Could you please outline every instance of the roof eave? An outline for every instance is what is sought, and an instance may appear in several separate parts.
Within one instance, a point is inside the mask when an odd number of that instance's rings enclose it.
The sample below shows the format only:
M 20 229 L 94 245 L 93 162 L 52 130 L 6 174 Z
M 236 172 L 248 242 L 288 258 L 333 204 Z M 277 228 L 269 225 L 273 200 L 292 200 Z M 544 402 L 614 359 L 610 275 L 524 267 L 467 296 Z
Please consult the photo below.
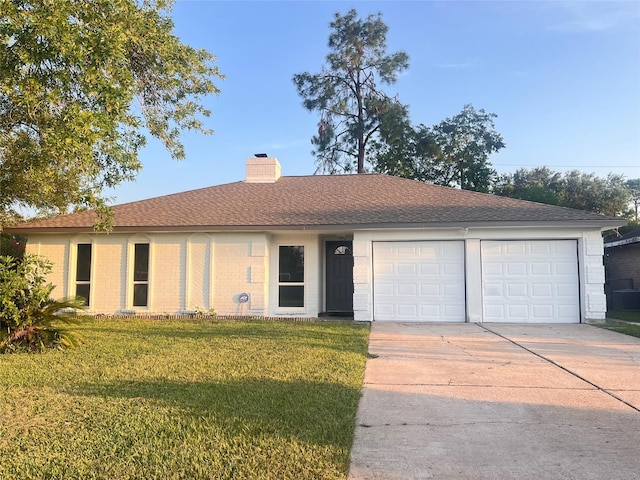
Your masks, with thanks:
M 604 243 L 604 248 L 609 248 L 627 245 L 631 244 L 640 243 L 640 236 L 635 236 L 637 237 L 633 237 L 621 240 L 613 241 Z
M 428 229 L 451 228 L 521 228 L 525 227 L 538 228 L 596 228 L 603 230 L 624 226 L 627 222 L 623 220 L 604 218 L 605 219 L 540 221 L 468 221 L 420 222 L 349 224 L 269 225 L 187 225 L 165 226 L 142 225 L 138 226 L 116 226 L 108 233 L 137 233 L 141 232 L 150 233 L 192 232 L 230 231 L 264 231 L 285 230 L 306 231 L 329 230 L 360 230 L 383 229 Z M 20 234 L 27 235 L 32 234 L 101 233 L 88 226 L 70 227 L 21 227 L 17 226 L 4 228 L 4 233 Z

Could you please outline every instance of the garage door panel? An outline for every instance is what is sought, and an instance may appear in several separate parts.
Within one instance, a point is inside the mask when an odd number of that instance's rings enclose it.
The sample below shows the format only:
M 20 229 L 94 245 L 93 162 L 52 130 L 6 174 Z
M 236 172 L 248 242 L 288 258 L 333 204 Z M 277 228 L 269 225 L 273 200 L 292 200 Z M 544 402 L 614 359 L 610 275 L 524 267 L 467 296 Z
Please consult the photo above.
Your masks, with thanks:
M 519 257 L 526 254 L 531 253 L 528 249 L 528 245 L 512 243 L 505 246 L 507 247 L 503 247 L 503 252 L 506 251 L 506 254 L 512 256 L 517 256 Z
M 554 314 L 554 305 L 537 304 L 532 306 L 533 311 L 533 315 L 537 318 L 542 319 L 547 319 L 547 321 L 552 321 Z
M 554 253 L 562 255 L 571 256 L 576 256 L 576 241 L 557 241 L 552 244 L 554 248 Z
M 417 273 L 417 265 L 413 263 L 398 263 L 396 270 L 396 274 L 399 276 L 407 276 L 413 278 Z
M 417 315 L 418 309 L 418 305 L 412 304 L 403 304 L 399 303 L 397 309 L 398 315 L 401 317 L 416 317 Z
M 421 263 L 420 264 L 420 275 L 425 276 L 435 275 L 439 275 L 440 273 L 440 265 L 435 264 Z
M 552 245 L 546 242 L 534 242 L 532 243 L 528 243 L 527 246 L 529 250 L 529 254 L 534 255 L 542 255 L 546 256 L 552 253 Z
M 380 282 L 376 287 L 377 293 L 382 296 L 387 295 L 392 296 L 394 293 L 394 284 L 384 283 Z
M 374 262 L 374 320 L 423 321 L 465 321 L 464 243 L 460 241 L 425 241 L 423 242 L 375 242 L 373 246 Z M 394 285 L 394 290 L 390 290 L 388 285 Z
M 553 297 L 554 286 L 549 283 L 538 283 L 532 285 L 531 293 L 533 297 L 539 299 Z
M 415 257 L 419 255 L 419 250 L 416 245 L 412 245 L 406 244 L 408 245 L 399 245 L 396 250 L 397 250 L 398 255 L 409 257 Z
M 482 269 L 482 286 L 484 322 L 571 322 L 576 323 L 580 321 L 579 300 L 579 286 L 577 256 L 577 242 L 573 240 L 533 240 L 529 241 L 481 241 Z M 500 276 L 501 271 L 506 273 Z
M 554 273 L 557 275 L 562 275 L 567 276 L 572 279 L 576 270 L 575 261 L 574 263 L 568 262 L 560 262 L 560 261 L 554 264 Z
M 406 297 L 416 297 L 418 289 L 418 286 L 414 284 L 402 284 L 400 285 L 396 285 L 395 292 L 395 296 Z
M 446 263 L 442 265 L 442 274 L 445 275 L 455 277 L 456 279 L 464 275 L 464 266 L 460 263 Z
M 420 295 L 423 297 L 438 297 L 440 296 L 441 286 L 439 285 L 433 285 L 421 284 L 420 287 Z
M 521 283 L 508 283 L 507 286 L 508 296 L 511 297 L 518 297 L 516 296 L 527 297 L 528 295 L 528 285 Z
M 547 262 L 531 262 L 531 275 L 535 275 L 548 276 L 552 274 L 553 266 Z
M 575 285 L 573 284 L 557 284 L 556 287 L 556 296 L 558 297 L 562 297 L 573 298 L 575 295 Z
M 488 283 L 488 282 L 484 285 L 483 289 L 485 296 L 502 297 L 503 293 L 503 284 L 501 283 Z
M 563 319 L 567 319 L 567 321 L 572 321 L 576 314 L 574 305 L 559 305 L 556 309 L 556 313 L 558 318 Z
M 503 273 L 502 264 L 487 261 L 487 262 L 483 264 L 483 275 L 488 278 L 491 277 L 502 277 Z
M 528 306 L 520 304 L 512 304 L 508 306 L 507 311 L 510 318 L 514 321 L 521 321 L 528 317 Z
M 506 276 L 510 277 L 527 276 L 527 264 L 523 262 L 514 263 L 509 263 L 505 265 Z

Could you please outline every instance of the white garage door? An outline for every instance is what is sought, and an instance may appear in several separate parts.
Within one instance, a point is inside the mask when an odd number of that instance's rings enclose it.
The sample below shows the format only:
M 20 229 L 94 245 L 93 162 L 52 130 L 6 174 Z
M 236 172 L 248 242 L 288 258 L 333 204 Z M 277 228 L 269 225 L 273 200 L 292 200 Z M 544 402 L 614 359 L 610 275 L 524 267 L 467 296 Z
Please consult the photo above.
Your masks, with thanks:
M 481 241 L 482 269 L 482 282 L 484 322 L 574 323 L 580 322 L 578 269 L 577 256 L 577 240 L 537 240 L 535 241 Z
M 377 242 L 373 243 L 374 283 L 374 319 L 382 321 L 430 322 L 465 322 L 464 242 L 460 241 L 421 241 L 419 242 Z

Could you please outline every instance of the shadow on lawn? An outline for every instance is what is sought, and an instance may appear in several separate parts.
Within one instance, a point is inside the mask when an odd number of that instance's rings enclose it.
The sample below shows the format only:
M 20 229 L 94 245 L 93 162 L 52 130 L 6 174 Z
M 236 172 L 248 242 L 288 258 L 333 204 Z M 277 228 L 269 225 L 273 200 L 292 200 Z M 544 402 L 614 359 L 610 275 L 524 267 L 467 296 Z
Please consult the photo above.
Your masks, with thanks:
M 286 382 L 269 379 L 241 379 L 231 382 L 185 382 L 174 380 L 140 381 L 117 381 L 94 384 L 81 384 L 66 393 L 82 396 L 93 396 L 105 398 L 143 399 L 151 401 L 152 405 L 177 409 L 175 420 L 204 420 L 203 424 L 214 424 L 220 427 L 245 432 L 249 430 L 255 435 L 278 435 L 320 445 L 330 445 L 346 449 L 350 449 L 355 420 L 355 415 L 360 394 L 359 389 L 328 383 L 298 381 Z

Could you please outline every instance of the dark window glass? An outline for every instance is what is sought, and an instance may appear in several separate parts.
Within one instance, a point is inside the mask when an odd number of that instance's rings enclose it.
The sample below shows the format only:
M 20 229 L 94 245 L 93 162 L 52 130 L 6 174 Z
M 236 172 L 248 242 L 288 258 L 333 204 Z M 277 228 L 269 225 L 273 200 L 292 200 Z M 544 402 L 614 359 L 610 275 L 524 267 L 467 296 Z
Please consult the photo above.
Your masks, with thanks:
M 304 307 L 304 286 L 287 286 L 281 285 L 279 288 L 279 307 Z
M 92 244 L 77 244 L 77 260 L 76 281 L 90 281 L 91 265 Z
M 89 306 L 91 271 L 92 244 L 78 244 L 77 247 L 76 270 L 76 296 L 84 298 L 85 305 Z
M 133 289 L 133 306 L 147 306 L 148 290 L 148 284 L 144 283 L 139 284 L 134 284 Z
M 145 282 L 148 281 L 149 265 L 149 244 L 135 244 L 134 263 L 134 281 L 141 281 Z
M 90 284 L 88 283 L 81 283 L 76 285 L 76 296 L 78 297 L 82 297 L 85 301 L 85 305 L 89 306 L 90 290 Z
M 279 282 L 292 282 L 299 283 L 304 282 L 304 246 L 279 246 Z
M 279 246 L 279 300 L 278 305 L 281 307 L 304 307 L 304 246 Z

